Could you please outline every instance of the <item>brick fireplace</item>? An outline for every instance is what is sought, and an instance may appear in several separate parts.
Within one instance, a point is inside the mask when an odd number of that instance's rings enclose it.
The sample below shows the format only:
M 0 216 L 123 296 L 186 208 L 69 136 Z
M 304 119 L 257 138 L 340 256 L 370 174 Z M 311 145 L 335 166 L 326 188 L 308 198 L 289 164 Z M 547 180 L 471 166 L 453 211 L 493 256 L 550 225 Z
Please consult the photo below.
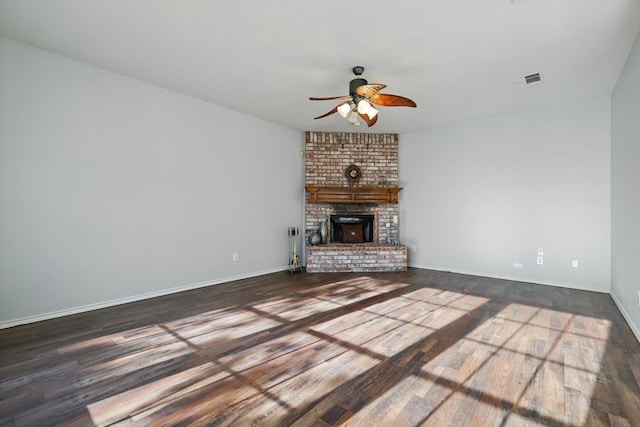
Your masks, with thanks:
M 331 217 L 372 217 L 372 241 L 359 243 L 332 242 L 333 230 L 329 230 L 327 244 L 307 245 L 306 252 L 307 272 L 376 271 L 401 271 L 407 268 L 407 248 L 399 243 L 399 237 L 398 180 L 398 134 L 370 134 L 327 132 L 306 132 L 305 186 L 308 192 L 305 207 L 305 230 L 307 236 L 317 230 L 321 221 L 326 221 L 331 226 Z M 357 176 L 345 173 L 356 168 Z

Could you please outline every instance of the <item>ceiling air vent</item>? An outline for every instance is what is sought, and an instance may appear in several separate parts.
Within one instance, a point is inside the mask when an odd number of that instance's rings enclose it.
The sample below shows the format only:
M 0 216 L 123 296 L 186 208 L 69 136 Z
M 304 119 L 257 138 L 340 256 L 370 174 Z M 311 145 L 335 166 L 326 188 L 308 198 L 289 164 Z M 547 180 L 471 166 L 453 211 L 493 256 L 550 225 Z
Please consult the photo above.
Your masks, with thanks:
M 524 81 L 525 79 L 526 84 L 532 84 L 537 83 L 542 81 L 540 73 L 534 73 L 536 74 L 532 74 L 524 76 Z

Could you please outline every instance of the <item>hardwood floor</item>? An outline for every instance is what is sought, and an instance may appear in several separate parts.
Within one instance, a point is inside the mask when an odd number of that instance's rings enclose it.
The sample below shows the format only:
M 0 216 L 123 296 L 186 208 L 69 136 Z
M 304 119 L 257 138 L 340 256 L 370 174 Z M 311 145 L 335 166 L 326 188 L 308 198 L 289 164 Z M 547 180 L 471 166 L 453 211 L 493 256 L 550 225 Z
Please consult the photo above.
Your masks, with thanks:
M 0 331 L 0 426 L 204 425 L 325 426 L 331 425 L 386 426 L 640 426 L 640 345 L 608 295 L 603 294 L 427 270 L 411 269 L 402 273 L 350 274 L 291 274 L 283 272 Z

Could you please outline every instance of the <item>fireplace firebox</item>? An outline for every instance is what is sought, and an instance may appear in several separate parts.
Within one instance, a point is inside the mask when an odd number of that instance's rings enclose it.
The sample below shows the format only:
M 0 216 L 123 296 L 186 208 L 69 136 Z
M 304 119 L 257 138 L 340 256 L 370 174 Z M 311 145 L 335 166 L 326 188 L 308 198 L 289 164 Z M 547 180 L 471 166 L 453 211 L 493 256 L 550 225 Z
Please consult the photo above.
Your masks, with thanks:
M 342 214 L 330 215 L 331 233 L 331 243 L 365 243 L 374 241 L 374 215 L 362 215 Z

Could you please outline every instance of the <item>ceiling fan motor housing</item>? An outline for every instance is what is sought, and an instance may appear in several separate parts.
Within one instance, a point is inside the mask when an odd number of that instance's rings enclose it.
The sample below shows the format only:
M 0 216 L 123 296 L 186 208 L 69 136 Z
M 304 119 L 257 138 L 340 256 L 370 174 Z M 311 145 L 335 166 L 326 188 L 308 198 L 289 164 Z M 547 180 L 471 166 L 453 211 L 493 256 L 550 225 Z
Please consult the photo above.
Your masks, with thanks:
M 356 93 L 356 89 L 361 86 L 365 85 L 368 83 L 366 79 L 361 78 L 357 78 L 352 80 L 351 79 L 349 86 L 349 92 L 351 96 L 355 95 Z

